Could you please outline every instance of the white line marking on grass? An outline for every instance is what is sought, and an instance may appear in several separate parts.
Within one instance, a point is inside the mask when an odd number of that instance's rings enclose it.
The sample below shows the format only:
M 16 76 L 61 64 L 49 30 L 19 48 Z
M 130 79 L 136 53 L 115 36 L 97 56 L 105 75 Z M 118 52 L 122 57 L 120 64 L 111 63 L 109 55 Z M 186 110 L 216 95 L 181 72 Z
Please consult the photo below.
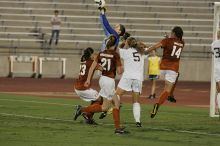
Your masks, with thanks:
M 166 131 L 172 132 L 183 133 L 193 134 L 202 135 L 212 136 L 216 136 L 220 137 L 220 134 L 214 133 L 200 132 L 186 130 L 182 130 L 172 129 L 161 128 L 157 128 L 149 127 L 150 128 L 146 128 L 151 130 Z
M 10 99 L 0 99 L 1 102 L 1 100 L 3 101 L 18 102 L 30 103 L 43 104 L 53 105 L 64 106 L 76 107 L 78 105 L 72 104 L 63 104 L 59 103 L 47 102 L 40 101 L 30 100 L 26 100 Z M 168 113 L 174 115 L 194 115 L 190 113 L 173 113 L 162 111 L 160 112 L 162 113 L 166 113 L 164 114 Z M 126 111 L 130 111 L 133 109 L 131 108 L 122 108 L 122 110 Z M 198 115 L 196 116 L 207 117 L 207 115 L 206 115 Z
M 18 102 L 32 103 L 45 104 L 54 105 L 67 106 L 75 106 L 77 105 L 67 104 L 56 103 L 48 102 L 37 101 L 31 100 L 24 100 L 10 99 L 0 99 L 1 100 L 7 101 Z
M 57 121 L 66 122 L 73 122 L 73 120 L 67 120 L 55 118 L 43 117 L 34 116 L 26 115 L 11 114 L 7 113 L 0 113 L 0 115 L 5 116 L 17 117 L 24 118 L 36 119 L 43 120 Z
M 144 128 L 147 129 L 161 131 L 166 131 L 171 132 L 182 133 L 193 134 L 198 135 L 211 136 L 215 136 L 220 137 L 220 134 L 215 133 L 201 132 L 192 131 L 186 130 L 170 129 L 162 128 L 149 127 Z M 1 116 L 9 116 L 13 117 L 28 118 L 33 119 L 46 120 L 53 121 L 68 122 L 73 122 L 73 120 L 67 120 L 55 118 L 43 117 L 34 116 L 28 115 L 21 115 L 6 113 L 0 113 Z M 113 126 L 114 124 L 99 123 L 100 125 L 104 125 Z M 127 125 L 129 125 L 128 123 Z

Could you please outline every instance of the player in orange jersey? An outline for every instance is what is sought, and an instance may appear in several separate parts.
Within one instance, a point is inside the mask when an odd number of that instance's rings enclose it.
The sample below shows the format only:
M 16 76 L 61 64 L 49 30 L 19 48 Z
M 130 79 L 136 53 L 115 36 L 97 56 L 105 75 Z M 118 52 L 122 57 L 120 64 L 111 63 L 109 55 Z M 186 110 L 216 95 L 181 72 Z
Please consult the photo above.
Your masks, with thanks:
M 115 51 L 116 44 L 117 40 L 115 36 L 114 35 L 110 35 L 106 41 L 106 49 L 102 52 L 100 52 L 94 61 L 89 71 L 88 77 L 84 85 L 87 86 L 85 87 L 90 86 L 90 84 L 91 78 L 97 64 L 101 64 L 101 65 L 103 69 L 102 74 L 99 80 L 100 89 L 99 96 L 103 97 L 103 103 L 102 105 L 98 104 L 91 105 L 87 107 L 84 107 L 78 106 L 78 109 L 76 110 L 75 119 L 79 116 L 84 113 L 94 113 L 106 111 L 109 109 L 112 103 L 112 96 L 114 95 L 115 91 L 115 80 L 116 72 L 121 75 L 122 71 L 122 66 L 119 54 Z
M 176 26 L 172 29 L 171 34 L 171 36 L 162 40 L 159 42 L 148 48 L 146 52 L 148 53 L 153 50 L 160 48 L 164 49 L 163 50 L 163 54 L 162 59 L 160 65 L 161 76 L 164 76 L 165 78 L 165 85 L 164 89 L 160 95 L 159 100 L 154 106 L 153 110 L 151 113 L 151 118 L 154 118 L 161 104 L 162 105 L 163 104 L 169 95 L 174 85 L 178 75 L 179 68 L 179 64 L 181 53 L 184 47 L 184 43 L 185 44 L 182 38 L 183 36 L 183 31 L 181 27 L 177 26 Z
M 91 48 L 89 47 L 85 49 L 83 54 L 81 58 L 80 69 L 79 78 L 75 81 L 74 85 L 75 93 L 83 100 L 89 102 L 91 102 L 91 104 L 102 104 L 102 103 L 101 99 L 100 99 L 97 91 L 93 89 L 89 86 L 85 87 L 84 84 L 86 82 L 88 75 L 89 70 L 93 62 L 93 58 L 94 54 L 93 55 L 94 50 Z M 86 115 L 86 114 L 83 115 L 86 120 L 87 123 L 90 124 L 95 124 L 94 120 L 92 119 L 93 113 L 89 113 L 89 114 Z M 102 68 L 101 66 L 97 66 L 96 69 L 102 70 Z

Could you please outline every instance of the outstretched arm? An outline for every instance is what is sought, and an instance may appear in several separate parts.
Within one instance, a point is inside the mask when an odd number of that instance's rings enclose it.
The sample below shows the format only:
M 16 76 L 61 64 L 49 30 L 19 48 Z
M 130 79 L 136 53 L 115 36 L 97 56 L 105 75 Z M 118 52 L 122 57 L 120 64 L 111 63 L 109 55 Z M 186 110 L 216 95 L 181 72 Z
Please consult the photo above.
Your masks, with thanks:
M 111 34 L 118 35 L 116 31 L 112 28 L 108 21 L 104 12 L 101 12 L 100 17 L 100 21 L 104 30 L 106 36 L 109 36 Z
M 150 46 L 150 47 L 145 49 L 145 54 L 149 54 L 152 50 L 155 50 L 161 47 L 162 47 L 162 43 L 160 42 L 157 43 L 152 46 Z

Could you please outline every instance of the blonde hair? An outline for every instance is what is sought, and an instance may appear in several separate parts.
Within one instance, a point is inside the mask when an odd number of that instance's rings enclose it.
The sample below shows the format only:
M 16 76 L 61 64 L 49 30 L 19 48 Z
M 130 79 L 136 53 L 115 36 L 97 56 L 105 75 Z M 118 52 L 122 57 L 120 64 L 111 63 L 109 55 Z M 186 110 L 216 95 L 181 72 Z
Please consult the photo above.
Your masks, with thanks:
M 127 37 L 127 42 L 129 47 L 131 48 L 135 48 L 139 54 L 143 55 L 144 53 L 144 49 L 147 47 L 146 44 L 141 41 L 137 41 L 134 37 L 129 37 L 128 39 Z

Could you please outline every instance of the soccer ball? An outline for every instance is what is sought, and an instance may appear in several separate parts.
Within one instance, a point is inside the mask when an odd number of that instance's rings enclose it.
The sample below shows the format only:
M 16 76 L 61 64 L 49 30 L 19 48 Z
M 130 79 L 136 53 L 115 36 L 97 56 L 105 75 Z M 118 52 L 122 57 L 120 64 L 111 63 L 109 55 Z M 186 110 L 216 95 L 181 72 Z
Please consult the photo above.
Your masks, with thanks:
M 97 3 L 100 8 L 106 7 L 105 6 L 105 0 L 94 0 L 95 2 L 96 3 Z

